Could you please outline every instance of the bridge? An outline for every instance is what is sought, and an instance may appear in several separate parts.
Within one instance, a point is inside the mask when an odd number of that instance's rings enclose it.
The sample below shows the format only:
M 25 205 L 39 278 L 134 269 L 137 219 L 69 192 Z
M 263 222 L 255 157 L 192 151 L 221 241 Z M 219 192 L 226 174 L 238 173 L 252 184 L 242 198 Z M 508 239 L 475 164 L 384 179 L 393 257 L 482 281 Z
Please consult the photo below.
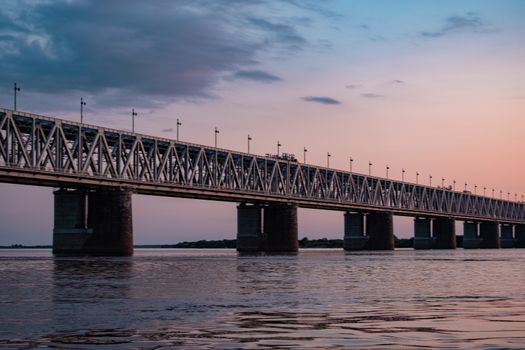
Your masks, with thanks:
M 54 187 L 54 211 L 53 249 L 55 253 L 73 253 L 131 255 L 133 239 L 131 197 L 132 193 L 237 202 L 237 250 L 242 251 L 297 251 L 297 207 L 344 211 L 344 246 L 346 250 L 389 250 L 394 248 L 393 215 L 414 217 L 414 248 L 419 249 L 456 249 L 455 220 L 464 221 L 464 248 L 525 247 L 525 203 L 488 197 L 448 188 L 428 186 L 301 163 L 293 159 L 276 156 L 263 156 L 140 134 L 24 112 L 0 108 L 0 182 Z

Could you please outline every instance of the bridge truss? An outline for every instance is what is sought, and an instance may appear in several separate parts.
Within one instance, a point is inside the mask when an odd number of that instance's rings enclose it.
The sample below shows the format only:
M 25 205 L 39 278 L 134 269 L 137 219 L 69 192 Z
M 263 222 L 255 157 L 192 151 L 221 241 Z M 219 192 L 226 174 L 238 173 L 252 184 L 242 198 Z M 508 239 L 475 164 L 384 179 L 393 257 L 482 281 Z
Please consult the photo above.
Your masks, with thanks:
M 0 182 L 6 182 L 59 187 L 98 187 L 102 186 L 127 187 L 138 193 L 230 201 L 295 203 L 302 207 L 348 210 L 370 210 L 389 211 L 399 215 L 449 217 L 466 220 L 497 221 L 512 223 L 525 223 L 525 203 L 503 200 L 462 192 L 353 173 L 286 160 L 177 141 L 16 111 L 0 109 Z

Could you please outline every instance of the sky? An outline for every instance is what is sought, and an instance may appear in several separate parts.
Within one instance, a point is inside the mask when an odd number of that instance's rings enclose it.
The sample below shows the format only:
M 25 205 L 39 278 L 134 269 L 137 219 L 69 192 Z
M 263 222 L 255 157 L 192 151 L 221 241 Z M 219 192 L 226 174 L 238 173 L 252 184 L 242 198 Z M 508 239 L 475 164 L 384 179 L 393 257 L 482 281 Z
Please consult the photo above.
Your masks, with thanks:
M 401 178 L 402 169 L 406 170 L 405 180 L 414 181 L 416 172 L 420 172 L 420 182 L 452 183 L 482 193 L 483 187 L 521 198 L 525 191 L 525 0 L 360 1 L 344 0 L 252 0 L 102 1 L 3 1 L 0 10 L 0 107 L 13 108 L 13 82 L 22 88 L 18 95 L 18 110 L 78 120 L 80 97 L 87 102 L 83 115 L 87 123 L 130 130 L 132 107 L 138 112 L 135 129 L 145 134 L 175 138 L 176 118 L 181 119 L 180 139 L 213 146 L 215 126 L 219 129 L 219 147 L 246 151 L 248 134 L 252 135 L 251 151 L 258 154 L 275 153 L 278 140 L 283 152 L 296 154 L 301 160 L 303 147 L 307 147 L 307 163 L 324 165 L 329 151 L 331 168 L 348 169 L 351 156 L 355 172 L 368 173 L 368 161 L 373 162 L 372 174 L 384 176 L 388 164 L 391 177 Z M 134 236 L 136 244 L 171 243 L 188 240 L 235 238 L 236 226 L 235 204 L 172 198 L 133 195 Z M 0 183 L 0 244 L 50 244 L 52 240 L 53 204 L 52 189 Z M 343 212 L 299 209 L 299 236 L 313 238 L 343 238 Z M 395 234 L 401 237 L 412 237 L 412 219 L 395 217 Z

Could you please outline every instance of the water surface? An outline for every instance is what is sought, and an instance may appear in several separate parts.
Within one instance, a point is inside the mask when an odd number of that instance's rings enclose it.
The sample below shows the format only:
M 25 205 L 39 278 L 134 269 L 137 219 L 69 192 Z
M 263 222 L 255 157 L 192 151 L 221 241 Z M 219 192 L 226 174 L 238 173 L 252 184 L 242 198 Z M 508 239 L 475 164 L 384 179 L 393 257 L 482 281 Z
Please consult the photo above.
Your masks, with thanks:
M 380 253 L 347 253 L 338 249 L 301 250 L 297 255 L 240 256 L 233 250 L 136 249 L 134 258 L 53 258 L 49 250 L 0 250 L 0 348 L 133 349 L 179 348 L 184 349 L 288 349 L 397 348 L 401 349 L 442 348 L 474 349 L 525 348 L 525 250 L 415 251 L 411 249 Z

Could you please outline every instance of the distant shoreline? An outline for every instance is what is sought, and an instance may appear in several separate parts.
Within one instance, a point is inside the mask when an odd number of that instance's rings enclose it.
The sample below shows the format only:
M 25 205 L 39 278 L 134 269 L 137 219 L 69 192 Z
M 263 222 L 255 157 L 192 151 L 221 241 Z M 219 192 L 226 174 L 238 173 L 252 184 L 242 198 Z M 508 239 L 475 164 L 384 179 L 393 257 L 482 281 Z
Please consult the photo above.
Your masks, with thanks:
M 186 248 L 201 249 L 208 249 L 221 248 L 236 249 L 236 239 L 225 239 L 223 240 L 203 240 L 187 242 L 181 242 L 174 244 L 152 244 L 134 245 L 134 248 L 143 248 L 182 249 Z M 305 237 L 299 240 L 299 248 L 343 248 L 343 239 L 329 239 L 325 238 L 317 239 L 309 239 Z M 52 245 L 39 245 L 29 246 L 18 244 L 12 244 L 14 245 L 0 246 L 0 249 L 52 249 Z M 409 248 L 413 247 L 413 238 L 405 239 L 401 239 L 395 238 L 395 248 Z M 458 242 L 459 244 L 462 240 L 458 238 Z

